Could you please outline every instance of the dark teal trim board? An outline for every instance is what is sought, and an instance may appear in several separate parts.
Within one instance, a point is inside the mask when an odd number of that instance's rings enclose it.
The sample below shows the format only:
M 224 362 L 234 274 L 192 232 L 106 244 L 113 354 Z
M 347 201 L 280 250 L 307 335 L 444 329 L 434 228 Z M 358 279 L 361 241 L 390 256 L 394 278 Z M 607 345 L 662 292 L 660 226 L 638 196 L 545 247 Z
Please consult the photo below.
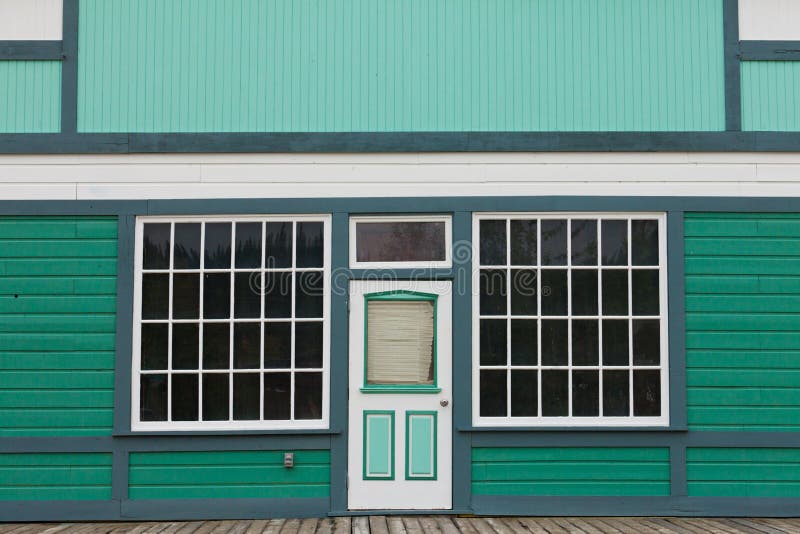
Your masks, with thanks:
M 726 130 L 739 132 L 742 128 L 741 81 L 741 69 L 739 57 L 739 0 L 723 0 L 724 65 L 725 75 L 725 104 Z
M 740 41 L 740 58 L 744 61 L 800 61 L 800 41 Z
M 62 47 L 63 53 L 61 99 L 61 132 L 69 134 L 77 132 L 78 92 L 78 62 L 79 0 L 63 0 L 62 33 Z
M 68 105 L 78 97 L 72 92 L 71 78 L 78 75 L 72 72 L 75 60 L 71 58 L 65 41 L 65 57 L 62 73 L 62 134 L 0 134 L 0 154 L 224 153 L 311 153 L 440 152 L 632 152 L 779 152 L 800 150 L 800 133 L 796 132 L 575 132 L 367 132 L 253 133 L 205 133 L 191 134 L 169 133 L 156 134 L 128 133 L 96 134 L 78 133 L 70 129 L 75 114 Z M 726 99 L 730 120 L 729 128 L 734 128 L 737 108 L 735 97 L 739 61 L 736 54 L 736 67 L 730 66 L 729 91 L 730 97 Z
M 63 60 L 62 41 L 49 41 L 33 40 L 31 41 L 0 41 L 0 61 L 5 60 Z

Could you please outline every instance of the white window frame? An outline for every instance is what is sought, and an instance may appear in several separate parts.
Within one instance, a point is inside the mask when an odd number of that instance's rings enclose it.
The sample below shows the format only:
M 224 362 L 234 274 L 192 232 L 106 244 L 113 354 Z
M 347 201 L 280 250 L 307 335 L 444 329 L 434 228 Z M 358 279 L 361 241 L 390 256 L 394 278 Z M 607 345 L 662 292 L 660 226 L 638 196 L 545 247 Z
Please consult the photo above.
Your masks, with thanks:
M 472 399 L 473 427 L 669 427 L 669 380 L 667 254 L 666 213 L 662 212 L 512 212 L 473 213 L 473 225 L 472 366 Z M 484 368 L 506 369 L 508 414 L 511 407 L 510 369 L 538 370 L 538 417 L 480 417 L 480 296 L 479 277 L 481 268 L 489 269 L 493 266 L 480 266 L 480 221 L 488 219 L 527 220 L 532 219 L 570 219 L 582 220 L 595 218 L 605 220 L 616 219 L 626 220 L 647 219 L 657 219 L 659 234 L 659 306 L 661 363 L 660 368 L 661 415 L 657 417 L 633 416 L 633 376 L 631 371 L 629 382 L 629 416 L 542 416 L 541 369 L 550 367 L 568 371 L 569 412 L 572 412 L 572 370 L 591 370 L 604 369 L 601 359 L 596 366 L 572 366 L 572 342 L 568 340 L 568 366 L 512 366 L 510 358 L 510 333 L 507 337 L 507 360 L 504 366 L 485 366 Z M 629 223 L 628 228 L 628 265 L 618 267 L 603 267 L 599 253 L 597 269 L 627 269 L 629 273 L 628 310 L 627 320 L 632 319 L 631 256 L 631 232 Z M 572 301 L 568 296 L 568 316 L 541 316 L 541 277 L 537 275 L 537 316 L 512 316 L 521 319 L 571 319 Z M 537 241 L 537 266 L 510 266 L 510 239 L 506 238 L 506 266 L 497 266 L 497 269 L 519 269 L 532 268 L 541 269 L 541 243 Z M 567 231 L 567 265 L 545 266 L 544 269 L 566 269 L 571 273 L 571 234 Z M 633 369 L 632 360 L 633 349 L 631 328 L 629 328 L 629 365 L 618 369 Z M 500 319 L 505 318 L 510 330 L 510 303 L 505 316 L 491 316 Z M 598 283 L 598 306 L 602 305 L 602 286 Z M 602 371 L 600 371 L 600 411 L 602 415 Z M 537 343 L 541 345 L 541 320 L 538 321 Z M 571 289 L 571 275 L 567 275 L 567 287 Z M 636 316 L 643 319 L 654 318 L 650 316 Z M 598 223 L 598 245 L 601 236 Z M 537 232 L 541 233 L 541 226 L 537 223 Z M 640 267 L 652 269 L 656 266 Z M 511 290 L 506 297 L 510 300 Z
M 147 216 L 137 217 L 135 226 L 134 287 L 131 393 L 131 431 L 200 431 L 297 430 L 328 429 L 330 405 L 330 306 L 331 284 L 331 215 L 288 215 Z M 323 268 L 296 268 L 296 234 L 293 233 L 292 246 L 293 261 L 291 267 L 267 269 L 267 271 L 301 272 L 306 271 L 322 271 L 324 279 L 323 306 L 322 418 L 313 420 L 259 420 L 197 421 L 140 421 L 141 328 L 143 248 L 143 231 L 145 223 L 204 223 L 222 222 L 322 222 L 324 239 Z M 211 269 L 204 272 L 265 271 L 263 269 L 235 269 L 235 233 L 234 229 L 231 248 L 231 269 Z M 260 411 L 263 417 L 263 327 L 261 333 L 262 368 L 242 370 L 260 374 L 261 383 Z M 295 374 L 294 356 L 295 346 L 291 343 L 291 367 L 279 371 Z M 210 372 L 233 374 L 233 349 L 231 345 L 230 352 L 230 369 Z M 172 239 L 170 253 L 170 268 L 159 272 L 173 273 L 172 260 L 175 243 Z M 265 265 L 265 234 L 262 230 L 262 265 Z M 264 322 L 264 300 L 262 296 L 261 301 L 261 318 L 247 320 Z M 233 401 L 233 388 L 232 381 L 229 390 L 229 414 Z M 233 312 L 234 299 L 231 297 L 231 316 L 227 321 L 234 323 Z M 294 401 L 294 379 L 290 399 L 293 413 Z M 203 272 L 201 269 L 175 271 L 179 273 Z M 170 413 L 171 395 L 168 388 L 168 418 Z M 173 374 L 170 357 L 166 374 Z M 201 362 L 196 374 L 200 376 L 204 373 Z M 201 284 L 200 313 L 202 318 L 202 288 Z M 293 323 L 297 320 L 293 313 L 289 320 Z M 203 246 L 201 241 L 201 264 L 202 268 Z M 202 384 L 199 398 L 202 405 Z M 171 316 L 165 322 L 174 323 Z M 170 342 L 168 350 L 171 355 L 172 348 Z M 172 306 L 172 297 L 170 293 L 170 310 Z M 233 293 L 233 284 L 229 290 Z
M 351 268 L 368 269 L 415 268 L 448 268 L 452 266 L 452 217 L 448 215 L 436 215 L 432 216 L 418 215 L 408 216 L 351 216 L 349 223 L 349 240 L 350 244 L 349 257 L 349 264 Z M 357 239 L 356 224 L 361 223 L 392 223 L 394 222 L 417 223 L 441 222 L 445 223 L 445 260 L 432 262 L 420 261 L 373 262 L 361 262 L 357 260 Z

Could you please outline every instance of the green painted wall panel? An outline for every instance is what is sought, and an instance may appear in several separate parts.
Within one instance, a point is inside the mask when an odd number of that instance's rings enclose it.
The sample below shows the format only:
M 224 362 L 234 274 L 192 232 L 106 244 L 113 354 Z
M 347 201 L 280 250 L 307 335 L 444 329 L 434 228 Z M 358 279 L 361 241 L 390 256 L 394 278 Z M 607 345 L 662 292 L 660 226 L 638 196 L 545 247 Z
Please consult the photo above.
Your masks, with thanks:
M 800 449 L 744 448 L 688 448 L 687 453 L 687 469 L 688 491 L 690 496 L 793 497 L 800 497 Z
M 80 15 L 79 130 L 87 132 L 332 131 L 724 131 L 724 90 L 722 0 L 374 0 L 228 0 L 82 0 Z
M 746 61 L 741 64 L 742 106 L 742 129 L 748 131 L 800 131 L 800 74 L 800 62 L 782 61 Z
M 0 454 L 0 500 L 106 500 L 111 498 L 111 473 L 112 455 L 108 453 L 63 453 L 55 454 L 26 453 L 22 454 Z
M 233 452 L 188 452 L 132 453 L 130 457 L 129 480 L 129 497 L 135 499 L 207 498 L 324 498 L 330 495 L 330 451 L 295 451 L 295 467 L 289 469 L 283 468 L 283 451 L 237 451 Z
M 111 433 L 113 401 L 116 291 L 117 219 L 112 217 L 1 217 L 0 222 L 0 436 L 49 435 L 106 435 Z
M 670 490 L 669 450 L 665 448 L 472 448 L 472 490 L 474 494 L 493 495 L 543 495 L 562 496 L 577 495 L 612 496 L 635 495 L 668 495 Z
M 686 213 L 685 230 L 687 383 L 688 423 L 692 430 L 800 431 L 800 275 L 800 214 Z
M 61 61 L 0 61 L 0 114 L 0 133 L 50 133 L 60 131 L 61 99 Z

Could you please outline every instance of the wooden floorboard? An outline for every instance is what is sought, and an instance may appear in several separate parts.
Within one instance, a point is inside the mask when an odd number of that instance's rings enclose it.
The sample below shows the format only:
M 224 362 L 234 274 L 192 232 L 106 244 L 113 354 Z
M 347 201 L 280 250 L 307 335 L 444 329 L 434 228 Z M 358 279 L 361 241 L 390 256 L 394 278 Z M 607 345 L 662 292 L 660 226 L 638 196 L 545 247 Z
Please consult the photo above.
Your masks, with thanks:
M 0 523 L 0 534 L 408 534 L 689 534 L 800 534 L 800 519 L 754 518 L 590 517 L 470 517 L 417 515 L 413 516 L 368 516 L 327 518 L 226 521 L 165 522 L 29 523 Z

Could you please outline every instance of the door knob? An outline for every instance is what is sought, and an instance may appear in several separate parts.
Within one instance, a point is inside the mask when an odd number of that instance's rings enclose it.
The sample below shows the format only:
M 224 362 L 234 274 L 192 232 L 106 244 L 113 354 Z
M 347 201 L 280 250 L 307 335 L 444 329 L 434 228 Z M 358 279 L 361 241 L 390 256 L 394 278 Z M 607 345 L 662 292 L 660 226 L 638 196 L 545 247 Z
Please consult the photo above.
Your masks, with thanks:
M 445 407 L 446 407 L 449 405 L 449 401 L 447 399 L 444 399 L 440 400 L 440 406 Z

